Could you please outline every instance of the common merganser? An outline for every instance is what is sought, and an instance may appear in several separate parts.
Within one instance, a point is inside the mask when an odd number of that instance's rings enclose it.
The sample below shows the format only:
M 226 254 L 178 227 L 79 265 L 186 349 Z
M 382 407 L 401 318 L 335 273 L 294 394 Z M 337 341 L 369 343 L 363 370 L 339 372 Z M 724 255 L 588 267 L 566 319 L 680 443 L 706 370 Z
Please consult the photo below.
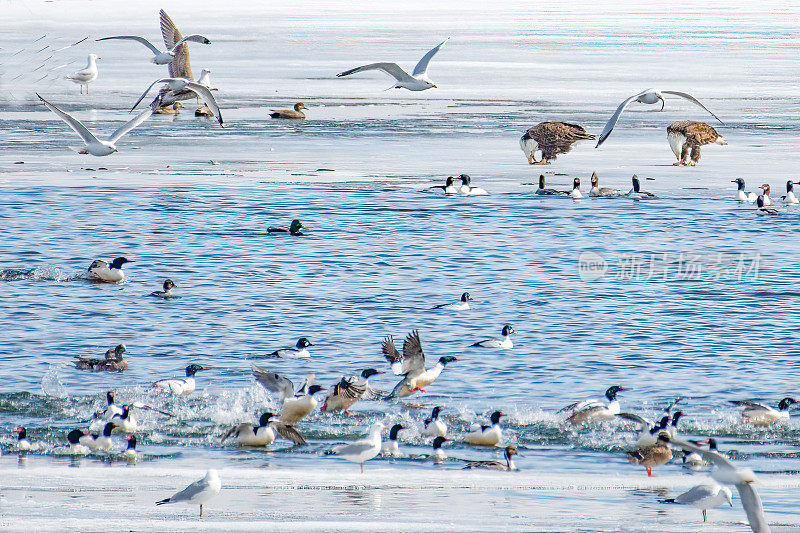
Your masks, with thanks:
M 135 435 L 127 435 L 125 438 L 127 442 L 127 447 L 120 455 L 121 458 L 129 462 L 134 462 L 138 460 L 139 456 L 135 448 L 136 448 L 137 440 Z
M 627 196 L 633 199 L 657 199 L 658 197 L 652 193 L 641 190 L 639 180 L 636 174 L 632 175 L 632 188 L 627 194 Z
M 501 411 L 496 411 L 490 416 L 491 425 L 487 425 L 473 424 L 464 438 L 465 442 L 475 445 L 488 446 L 498 446 L 502 438 L 502 429 L 499 423 L 500 418 L 505 415 Z
M 757 196 L 754 192 L 745 193 L 745 183 L 742 178 L 738 178 L 730 181 L 733 183 L 737 183 L 737 191 L 735 199 L 739 202 L 745 202 L 752 203 L 756 201 Z
M 769 216 L 780 215 L 779 211 L 774 208 L 766 206 L 765 199 L 764 195 L 759 195 L 756 200 L 757 210 L 757 215 L 765 216 Z
M 777 405 L 778 409 L 773 408 L 763 403 L 748 401 L 729 401 L 733 404 L 744 408 L 741 415 L 744 422 L 757 426 L 768 426 L 780 420 L 790 420 L 789 407 L 800 402 L 790 397 L 785 397 Z
M 349 377 L 342 377 L 341 381 L 330 390 L 320 411 L 333 412 L 342 410 L 347 414 L 351 414 L 348 410 L 356 401 L 363 399 L 368 400 L 380 398 L 381 392 L 369 385 L 368 381 L 369 377 L 382 373 L 372 368 L 363 370 L 359 375 L 353 375 Z
M 432 308 L 434 309 L 438 309 L 456 311 L 462 311 L 470 309 L 469 301 L 473 300 L 472 299 L 469 292 L 464 292 L 461 296 L 460 301 L 451 303 L 437 305 Z
M 791 205 L 798 204 L 799 202 L 795 195 L 793 191 L 793 186 L 794 182 L 788 180 L 786 184 L 786 188 L 787 192 L 785 196 L 782 196 L 782 198 L 787 205 Z
M 160 390 L 166 391 L 172 395 L 185 395 L 190 394 L 195 391 L 196 387 L 195 376 L 197 372 L 211 369 L 207 367 L 197 364 L 192 364 L 186 367 L 185 372 L 186 377 L 183 379 L 176 378 L 160 380 L 154 383 L 153 386 Z
M 599 188 L 599 179 L 596 173 L 594 171 L 591 177 L 591 184 L 592 186 L 589 193 L 589 197 L 615 197 L 622 196 L 623 192 L 619 190 L 611 188 Z
M 138 430 L 139 427 L 137 422 L 133 417 L 132 411 L 134 407 L 133 405 L 123 405 L 122 413 L 112 416 L 113 417 L 109 420 L 114 423 L 117 429 L 124 433 L 132 433 Z
M 442 408 L 441 406 L 434 407 L 430 418 L 425 419 L 423 432 L 421 432 L 421 436 L 426 437 L 435 437 L 439 436 L 443 437 L 446 436 L 447 428 L 446 424 L 438 417 Z
M 559 412 L 569 412 L 568 421 L 574 424 L 579 424 L 596 421 L 609 420 L 614 419 L 616 415 L 620 413 L 620 405 L 616 397 L 619 392 L 629 390 L 628 388 L 620 386 L 612 386 L 606 390 L 605 395 L 609 403 L 605 404 L 596 400 L 586 400 L 572 404 L 558 411 Z
M 573 183 L 573 189 L 570 191 L 569 196 L 574 199 L 580 199 L 583 197 L 580 191 L 580 179 L 578 178 L 574 178 Z
M 268 354 L 270 357 L 293 358 L 307 358 L 311 356 L 307 347 L 314 346 L 306 337 L 302 337 L 297 342 L 294 348 L 286 348 L 277 350 Z
M 16 429 L 17 433 L 17 449 L 20 451 L 28 451 L 31 449 L 32 445 L 30 441 L 27 437 L 27 429 L 24 427 L 20 427 Z
M 267 389 L 279 395 L 279 400 L 282 404 L 281 410 L 278 417 L 281 422 L 292 425 L 308 415 L 317 406 L 317 401 L 313 395 L 325 388 L 314 384 L 315 374 L 310 374 L 295 394 L 295 387 L 291 380 L 252 363 L 252 372 L 257 381 Z
M 485 190 L 481 188 L 471 186 L 471 178 L 465 174 L 461 174 L 458 178 L 462 181 L 462 185 L 458 190 L 459 195 L 488 195 L 489 193 Z
M 67 437 L 69 444 L 69 455 L 78 455 L 83 456 L 88 455 L 91 451 L 89 447 L 80 443 L 81 436 L 82 437 L 89 434 L 88 433 L 78 429 L 74 429 L 68 433 Z
M 515 332 L 510 325 L 505 325 L 502 330 L 502 339 L 490 339 L 479 341 L 471 345 L 471 347 L 484 347 L 488 348 L 511 349 L 513 348 L 513 343 L 510 338 L 510 334 Z
M 104 359 L 92 358 L 77 356 L 77 361 L 74 362 L 76 368 L 85 370 L 102 371 L 122 371 L 128 368 L 128 362 L 123 358 L 122 354 L 126 352 L 126 347 L 123 343 L 113 348 L 106 351 Z
M 111 438 L 112 431 L 116 426 L 113 422 L 109 422 L 105 425 L 101 435 L 93 434 L 88 434 L 82 435 L 79 439 L 79 443 L 84 445 L 95 451 L 108 451 L 112 448 L 113 442 Z
M 288 228 L 283 226 L 272 226 L 268 227 L 267 231 L 269 234 L 274 233 L 285 233 L 289 234 L 293 236 L 300 236 L 304 235 L 302 230 L 307 228 L 302 224 L 300 220 L 294 218 Z
M 660 431 L 659 436 L 655 444 L 637 448 L 631 451 L 627 452 L 627 460 L 633 464 L 644 466 L 649 477 L 653 477 L 652 468 L 665 464 L 672 459 L 672 452 L 668 445 L 659 437 L 663 435 L 669 437 L 669 431 Z
M 203 505 L 219 494 L 221 487 L 221 480 L 216 469 L 209 469 L 204 478 L 193 483 L 181 491 L 166 499 L 157 501 L 155 505 L 178 503 L 199 504 L 200 508 L 200 517 L 203 517 Z
M 124 280 L 124 273 L 122 269 L 124 264 L 135 262 L 124 257 L 118 257 L 109 264 L 101 260 L 94 260 L 88 269 L 90 278 L 99 281 L 111 283 L 117 283 Z
M 770 186 L 767 184 L 763 184 L 760 188 L 763 192 L 762 197 L 763 195 L 763 200 L 764 206 L 770 206 L 774 204 L 771 200 L 769 195 L 770 191 Z
M 454 185 L 455 178 L 449 175 L 446 179 L 445 185 L 433 186 L 426 189 L 427 192 L 440 193 L 447 195 L 458 194 L 459 188 Z
M 674 498 L 665 499 L 663 503 L 674 503 L 691 505 L 698 508 L 702 511 L 703 521 L 707 523 L 707 510 L 727 503 L 732 508 L 732 492 L 728 487 L 724 487 L 716 483 L 712 484 L 700 484 Z
M 229 430 L 221 439 L 222 444 L 229 438 L 234 438 L 239 446 L 261 447 L 271 444 L 276 438 L 279 435 L 299 445 L 305 445 L 306 442 L 302 435 L 291 425 L 284 424 L 276 420 L 272 412 L 266 412 L 261 415 L 258 426 L 254 426 L 248 423 L 241 424 Z
M 150 293 L 150 297 L 155 297 L 167 299 L 176 297 L 173 294 L 172 289 L 178 286 L 170 279 L 166 279 L 163 283 L 163 291 L 154 291 Z
M 393 457 L 399 457 L 400 455 L 398 440 L 398 432 L 406 427 L 400 424 L 396 424 L 390 429 L 389 440 L 382 443 L 381 454 Z
M 442 436 L 437 436 L 434 440 L 432 445 L 433 447 L 433 451 L 431 455 L 431 459 L 435 462 L 439 463 L 445 461 L 448 457 L 446 453 L 442 448 L 443 443 L 450 440 Z
M 273 109 L 269 115 L 271 118 L 286 119 L 290 119 L 297 120 L 306 118 L 306 115 L 301 111 L 304 109 L 309 109 L 301 102 L 297 102 L 293 107 L 293 109 L 289 110 L 284 109 L 282 110 L 275 110 Z
M 425 356 L 422 349 L 418 331 L 414 330 L 405 338 L 402 356 L 396 349 L 391 336 L 386 337 L 382 344 L 382 351 L 384 356 L 389 362 L 393 371 L 397 375 L 404 375 L 404 379 L 400 381 L 385 399 L 392 399 L 409 396 L 418 391 L 425 392 L 424 388 L 434 382 L 444 369 L 447 364 L 458 359 L 453 356 L 440 357 L 436 365 L 430 369 L 425 370 Z
M 542 173 L 539 177 L 539 181 L 537 190 L 535 192 L 536 195 L 565 195 L 570 194 L 565 191 L 561 191 L 553 189 L 547 189 L 545 186 L 545 177 Z
M 363 473 L 364 462 L 375 457 L 380 453 L 382 448 L 381 433 L 386 427 L 380 422 L 375 422 L 371 426 L 367 437 L 348 444 L 339 445 L 326 452 L 326 455 L 332 455 L 341 457 L 348 461 L 360 463 L 361 467 L 361 472 Z
M 106 395 L 107 402 L 108 406 L 103 414 L 103 418 L 106 420 L 110 420 L 114 415 L 120 415 L 123 413 L 123 409 L 115 404 L 115 397 L 113 391 L 108 391 Z
M 504 471 L 510 471 L 517 470 L 512 458 L 513 456 L 518 454 L 518 450 L 516 446 L 509 446 L 504 449 L 505 464 L 501 462 L 494 460 L 477 461 L 473 460 L 466 460 L 467 464 L 463 469 L 488 469 Z
M 683 450 L 682 462 L 684 467 L 693 470 L 697 470 L 706 465 L 706 462 L 700 454 L 695 451 Z M 699 447 L 701 446 L 701 442 L 702 441 L 688 441 Z M 708 443 L 707 439 L 703 442 Z

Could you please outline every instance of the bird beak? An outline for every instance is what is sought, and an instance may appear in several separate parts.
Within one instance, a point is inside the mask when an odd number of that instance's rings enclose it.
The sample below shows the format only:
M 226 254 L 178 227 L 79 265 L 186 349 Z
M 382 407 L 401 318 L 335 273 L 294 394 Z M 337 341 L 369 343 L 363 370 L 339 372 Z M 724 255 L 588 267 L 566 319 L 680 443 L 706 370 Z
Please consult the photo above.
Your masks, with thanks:
M 433 84 L 435 85 L 432 85 L 432 88 L 438 88 L 437 85 Z
M 200 370 L 208 370 L 212 368 L 210 367 L 204 367 L 206 366 L 202 367 L 201 366 Z

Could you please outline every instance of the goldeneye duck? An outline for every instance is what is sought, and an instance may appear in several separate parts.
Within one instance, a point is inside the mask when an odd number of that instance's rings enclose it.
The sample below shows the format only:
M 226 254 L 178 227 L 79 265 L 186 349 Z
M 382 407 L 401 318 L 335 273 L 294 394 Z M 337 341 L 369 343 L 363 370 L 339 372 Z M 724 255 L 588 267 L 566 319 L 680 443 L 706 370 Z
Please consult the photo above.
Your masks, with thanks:
M 150 297 L 155 297 L 167 299 L 176 298 L 180 297 L 173 294 L 172 289 L 178 286 L 170 279 L 166 279 L 163 283 L 163 291 L 154 291 L 150 293 Z
M 307 358 L 311 356 L 307 348 L 314 345 L 304 336 L 297 341 L 295 348 L 290 348 L 280 349 L 270 353 L 268 356 L 286 358 Z
M 580 199 L 583 197 L 580 191 L 580 179 L 578 178 L 574 178 L 573 183 L 573 189 L 569 192 L 569 196 L 574 199 Z
M 540 195 L 565 195 L 570 194 L 565 191 L 561 191 L 553 189 L 547 189 L 545 186 L 545 177 L 542 173 L 539 177 L 539 181 L 537 191 L 536 189 L 535 194 Z
M 485 190 L 481 188 L 471 186 L 471 177 L 465 174 L 461 174 L 459 177 L 462 183 L 461 187 L 457 190 L 460 195 L 488 195 L 489 193 Z
M 787 205 L 792 205 L 797 204 L 798 200 L 795 195 L 793 191 L 793 187 L 794 181 L 793 183 L 790 179 L 786 184 L 787 195 L 781 197 Z
M 504 415 L 501 411 L 496 411 L 490 416 L 491 425 L 487 425 L 473 424 L 463 440 L 469 444 L 485 446 L 498 446 L 502 439 L 502 429 L 499 423 L 500 419 Z
M 157 389 L 165 391 L 173 395 L 185 395 L 194 392 L 196 388 L 195 377 L 194 377 L 197 372 L 211 369 L 198 364 L 192 364 L 186 367 L 185 372 L 186 377 L 183 380 L 178 378 L 159 380 L 152 385 Z
M 445 185 L 433 186 L 426 189 L 427 192 L 438 193 L 443 193 L 447 195 L 458 194 L 459 190 L 454 184 L 454 177 L 448 175 Z
M 640 183 L 638 177 L 634 174 L 632 177 L 632 189 L 628 192 L 627 196 L 633 199 L 655 199 L 658 197 L 651 192 L 642 191 L 640 187 Z
M 594 197 L 617 197 L 623 195 L 623 193 L 617 189 L 602 187 L 604 188 L 599 188 L 599 179 L 596 173 L 592 172 L 591 181 L 592 188 L 590 189 L 589 196 Z
M 757 196 L 754 192 L 745 193 L 745 183 L 742 178 L 738 178 L 730 182 L 737 183 L 737 191 L 735 199 L 740 202 L 745 202 L 752 203 L 756 201 Z
M 276 233 L 287 233 L 293 236 L 300 236 L 304 235 L 303 229 L 308 229 L 298 219 L 294 219 L 288 228 L 283 226 L 272 226 L 268 227 L 267 231 L 269 234 Z
M 124 273 L 122 269 L 124 264 L 135 262 L 124 257 L 118 257 L 109 264 L 101 260 L 97 260 L 93 261 L 88 270 L 91 279 L 104 282 L 113 283 L 117 283 L 123 281 L 124 277 Z
M 489 339 L 477 342 L 471 345 L 473 347 L 483 347 L 492 348 L 509 349 L 513 348 L 513 343 L 510 338 L 510 334 L 515 332 L 510 325 L 505 325 L 502 330 L 502 339 Z
M 433 307 L 433 309 L 440 309 L 445 310 L 460 311 L 469 310 L 470 306 L 468 302 L 472 300 L 470 293 L 464 292 L 458 302 L 449 303 L 445 304 L 441 304 Z
M 756 198 L 757 209 L 758 207 L 757 214 L 760 215 L 767 215 L 771 216 L 780 214 L 779 211 L 774 208 L 770 207 L 766 207 L 765 198 L 762 194 Z

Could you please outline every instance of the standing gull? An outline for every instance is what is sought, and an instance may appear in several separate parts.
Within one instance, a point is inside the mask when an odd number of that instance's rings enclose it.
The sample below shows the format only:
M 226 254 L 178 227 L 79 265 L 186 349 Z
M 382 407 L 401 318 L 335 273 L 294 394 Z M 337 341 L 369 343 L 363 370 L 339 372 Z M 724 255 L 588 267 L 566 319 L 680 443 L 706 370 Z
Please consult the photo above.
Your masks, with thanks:
M 163 65 L 168 64 L 175 60 L 181 46 L 186 42 L 197 42 L 203 44 L 211 44 L 211 41 L 200 35 L 194 34 L 183 38 L 176 42 L 172 47 L 165 51 L 160 50 L 144 37 L 127 35 L 121 36 L 104 37 L 96 41 L 115 40 L 131 40 L 139 42 L 145 46 L 153 52 L 154 56 L 151 60 L 155 65 Z
M 663 110 L 665 102 L 663 95 L 674 95 L 685 99 L 699 106 L 713 116 L 721 123 L 723 122 L 695 98 L 687 93 L 675 91 L 658 90 L 653 88 L 649 88 L 639 93 L 629 97 L 621 103 L 607 123 L 598 140 L 596 147 L 598 147 L 607 139 L 623 112 L 629 104 L 635 101 L 646 104 L 654 104 L 661 100 Z
M 382 444 L 381 433 L 385 427 L 381 422 L 375 422 L 370 428 L 368 435 L 365 439 L 358 440 L 350 444 L 339 445 L 326 452 L 326 455 L 332 455 L 339 456 L 349 461 L 360 463 L 362 474 L 364 470 L 364 462 L 375 457 L 381 452 Z
M 214 497 L 218 495 L 221 489 L 221 481 L 216 469 L 209 469 L 206 474 L 205 477 L 191 484 L 181 491 L 168 498 L 156 502 L 156 505 L 178 503 L 199 504 L 200 508 L 200 517 L 203 517 L 203 505 Z
M 520 138 L 520 146 L 527 158 L 530 165 L 537 164 L 545 165 L 550 164 L 550 160 L 556 159 L 557 155 L 569 152 L 576 141 L 583 140 L 594 140 L 596 136 L 588 133 L 579 125 L 561 122 L 543 122 L 527 130 L 525 134 Z M 535 151 L 541 151 L 541 160 L 536 162 Z
M 672 123 L 667 129 L 669 144 L 678 161 L 672 164 L 676 166 L 695 166 L 700 158 L 700 147 L 707 144 L 727 145 L 727 141 L 711 126 L 702 122 L 685 120 Z
M 732 495 L 731 490 L 716 483 L 711 483 L 707 484 L 700 484 L 674 498 L 665 499 L 663 503 L 673 503 L 691 505 L 701 509 L 704 523 L 708 521 L 707 516 L 707 509 L 721 505 L 726 503 L 732 507 Z
M 82 138 L 85 145 L 85 152 L 95 156 L 106 156 L 118 151 L 116 143 L 119 139 L 142 123 L 152 115 L 152 110 L 148 109 L 126 123 L 111 134 L 107 141 L 100 140 L 93 134 L 79 121 L 70 115 L 44 99 L 37 93 L 37 97 L 54 113 Z
M 96 61 L 102 58 L 94 54 L 89 54 L 87 60 L 87 66 L 83 69 L 76 71 L 65 78 L 75 83 L 80 85 L 81 93 L 83 95 L 83 87 L 86 86 L 86 94 L 89 95 L 89 83 L 95 80 L 98 76 L 98 71 Z
M 359 72 L 371 70 L 380 70 L 396 79 L 396 84 L 391 88 L 404 88 L 413 91 L 421 91 L 438 87 L 427 77 L 427 70 L 429 62 L 432 58 L 449 39 L 448 38 L 425 54 L 415 67 L 411 76 L 397 64 L 386 62 L 374 63 L 362 66 L 339 73 L 336 77 L 342 77 Z

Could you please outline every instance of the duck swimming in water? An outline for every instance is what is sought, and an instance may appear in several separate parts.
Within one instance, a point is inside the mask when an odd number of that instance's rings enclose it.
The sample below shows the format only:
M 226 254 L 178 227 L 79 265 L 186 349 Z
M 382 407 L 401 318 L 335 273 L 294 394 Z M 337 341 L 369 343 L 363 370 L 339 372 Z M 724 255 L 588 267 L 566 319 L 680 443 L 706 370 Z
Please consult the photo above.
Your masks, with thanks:
M 742 178 L 738 178 L 730 181 L 737 184 L 737 191 L 735 199 L 739 202 L 745 202 L 752 203 L 756 201 L 757 196 L 754 192 L 745 193 L 745 183 Z
M 574 178 L 573 183 L 573 189 L 569 193 L 570 197 L 575 200 L 580 199 L 583 197 L 580 191 L 580 178 Z
M 599 178 L 594 171 L 591 177 L 591 181 L 592 187 L 589 193 L 589 196 L 594 197 L 618 197 L 624 194 L 622 191 L 616 189 L 603 187 L 604 188 L 599 187 Z
M 197 364 L 192 364 L 186 367 L 184 379 L 175 378 L 156 381 L 153 385 L 156 389 L 165 391 L 172 395 L 185 395 L 190 394 L 196 390 L 195 374 L 200 371 L 208 370 L 210 368 Z
M 154 291 L 150 293 L 150 296 L 153 297 L 169 299 L 177 297 L 173 294 L 172 289 L 178 286 L 170 279 L 166 279 L 163 283 L 163 291 Z
M 84 370 L 101 371 L 122 371 L 127 369 L 128 365 L 127 361 L 123 358 L 122 354 L 126 352 L 126 347 L 123 343 L 114 348 L 106 351 L 104 359 L 82 357 L 78 357 L 78 360 L 74 362 L 76 368 Z
M 620 404 L 616 397 L 619 392 L 629 390 L 628 388 L 620 386 L 612 386 L 606 390 L 605 395 L 609 403 L 605 404 L 597 400 L 586 400 L 569 405 L 558 411 L 559 413 L 564 412 L 569 413 L 567 420 L 574 424 L 581 424 L 591 422 L 609 420 L 614 419 L 620 412 Z
M 420 436 L 429 437 L 446 436 L 447 428 L 446 424 L 439 417 L 442 408 L 440 405 L 433 408 L 431 416 L 424 421 L 424 428 Z
M 444 185 L 434 186 L 428 188 L 424 191 L 438 193 L 443 193 L 447 195 L 458 194 L 459 188 L 454 185 L 454 177 L 448 176 Z
M 468 302 L 472 300 L 470 293 L 464 292 L 458 302 L 437 305 L 432 308 L 435 309 L 448 310 L 455 311 L 460 311 L 469 310 L 470 306 Z
M 799 203 L 799 202 L 793 191 L 793 186 L 794 182 L 788 180 L 786 184 L 786 188 L 787 192 L 786 195 L 781 197 L 787 205 L 794 205 Z
M 153 114 L 176 115 L 180 114 L 179 109 L 184 106 L 177 100 L 172 106 L 168 106 L 158 107 L 153 111 Z
M 396 424 L 390 429 L 389 440 L 382 443 L 382 447 L 381 451 L 382 455 L 385 455 L 393 457 L 400 457 L 400 455 L 398 440 L 398 434 L 400 430 L 405 429 L 405 426 L 400 424 Z
M 269 357 L 294 358 L 306 358 L 311 357 L 307 347 L 314 346 L 306 337 L 302 337 L 297 342 L 294 348 L 285 348 L 274 351 L 268 354 Z
M 308 229 L 298 219 L 294 219 L 288 228 L 283 226 L 272 226 L 268 227 L 267 231 L 269 234 L 276 233 L 287 233 L 293 236 L 300 236 L 304 235 L 303 229 Z
M 507 446 L 504 451 L 505 464 L 495 460 L 478 461 L 470 460 L 466 460 L 467 464 L 463 469 L 489 469 L 503 471 L 512 471 L 517 469 L 513 461 L 513 456 L 518 454 L 518 450 L 516 446 Z
M 477 342 L 471 345 L 471 347 L 480 347 L 504 349 L 513 349 L 513 343 L 510 338 L 510 335 L 516 331 L 509 325 L 505 325 L 502 330 L 502 339 L 488 339 Z
M 658 197 L 652 193 L 644 191 L 642 191 L 638 177 L 634 174 L 632 177 L 632 189 L 627 193 L 627 197 L 638 200 L 645 199 L 657 199 Z
M 485 190 L 479 187 L 475 187 L 471 186 L 471 177 L 465 174 L 461 174 L 459 178 L 462 182 L 461 186 L 458 190 L 458 194 L 465 196 L 478 195 L 488 195 L 489 193 Z
M 502 439 L 502 429 L 499 423 L 500 419 L 504 414 L 499 411 L 495 411 L 490 418 L 491 425 L 473 424 L 469 431 L 465 436 L 464 441 L 470 444 L 484 446 L 498 446 Z
M 117 283 L 124 280 L 124 273 L 122 269 L 124 264 L 135 262 L 124 257 L 118 257 L 109 264 L 101 260 L 94 260 L 88 269 L 90 279 L 110 283 Z
M 278 119 L 305 119 L 306 115 L 301 111 L 308 108 L 301 102 L 299 102 L 294 105 L 292 110 L 271 110 L 270 117 Z
M 543 174 L 539 176 L 538 187 L 534 194 L 539 195 L 562 196 L 570 194 L 566 191 L 561 191 L 553 189 L 547 189 L 545 186 L 545 177 Z
M 276 438 L 279 435 L 289 440 L 298 445 L 305 445 L 306 442 L 302 435 L 292 426 L 281 422 L 270 412 L 266 412 L 260 416 L 258 427 L 248 423 L 240 424 L 230 430 L 222 437 L 221 442 L 223 443 L 230 438 L 234 438 L 239 446 L 256 446 L 258 447 L 270 445 Z
M 800 403 L 792 397 L 786 397 L 779 401 L 776 409 L 763 403 L 745 400 L 743 401 L 735 400 L 730 403 L 744 408 L 741 414 L 743 422 L 757 426 L 768 426 L 780 421 L 786 421 L 790 419 L 789 409 L 792 405 Z

